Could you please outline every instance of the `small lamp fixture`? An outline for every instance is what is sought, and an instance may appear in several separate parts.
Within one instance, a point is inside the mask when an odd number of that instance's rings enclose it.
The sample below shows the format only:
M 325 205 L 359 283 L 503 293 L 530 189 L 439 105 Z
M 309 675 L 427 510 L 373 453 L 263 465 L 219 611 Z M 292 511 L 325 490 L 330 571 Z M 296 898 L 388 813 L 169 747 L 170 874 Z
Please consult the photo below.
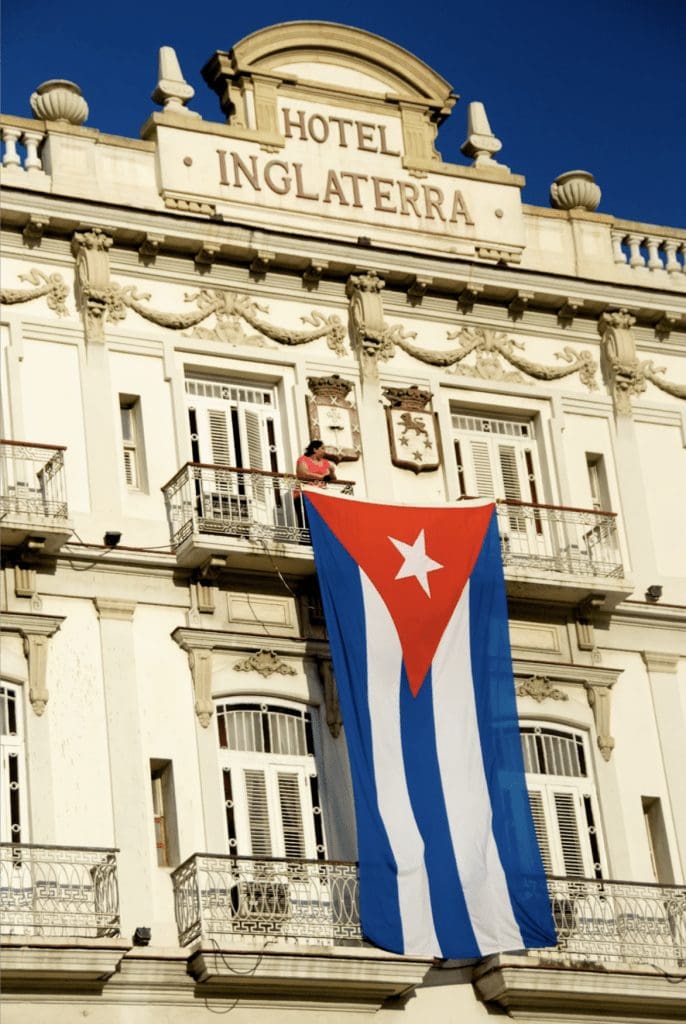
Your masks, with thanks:
M 109 548 L 114 548 L 119 544 L 122 535 L 121 532 L 113 531 L 106 531 L 103 540 L 105 546 Z
M 149 927 L 139 926 L 135 929 L 133 936 L 133 945 L 139 947 L 148 946 L 151 939 L 151 930 Z
M 663 587 L 660 585 L 649 585 L 645 593 L 646 600 L 652 603 L 657 603 L 661 598 L 663 591 Z

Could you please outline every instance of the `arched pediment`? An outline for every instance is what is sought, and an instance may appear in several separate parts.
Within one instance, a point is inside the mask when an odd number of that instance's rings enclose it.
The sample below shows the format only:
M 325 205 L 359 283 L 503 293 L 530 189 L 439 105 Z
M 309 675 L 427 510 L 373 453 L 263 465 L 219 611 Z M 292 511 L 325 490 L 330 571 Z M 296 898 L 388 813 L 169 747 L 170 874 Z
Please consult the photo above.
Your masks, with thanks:
M 304 85 L 378 98 L 382 102 L 389 99 L 419 104 L 432 110 L 433 117 L 438 123 L 448 115 L 456 99 L 449 83 L 421 60 L 401 47 L 377 35 L 358 29 L 328 22 L 296 21 L 276 25 L 254 32 L 236 44 L 228 54 L 217 52 L 208 64 L 206 70 L 221 57 L 225 73 L 230 66 L 232 77 L 266 75 L 292 82 L 296 80 Z

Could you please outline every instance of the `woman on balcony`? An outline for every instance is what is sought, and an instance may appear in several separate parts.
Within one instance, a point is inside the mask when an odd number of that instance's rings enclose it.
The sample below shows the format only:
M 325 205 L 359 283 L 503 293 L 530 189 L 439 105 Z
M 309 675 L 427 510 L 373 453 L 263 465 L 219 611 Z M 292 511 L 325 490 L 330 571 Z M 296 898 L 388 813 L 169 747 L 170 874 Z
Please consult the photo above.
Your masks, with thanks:
M 317 486 L 326 486 L 326 482 L 336 480 L 334 465 L 325 457 L 325 446 L 321 440 L 310 440 L 303 454 L 298 459 L 296 465 L 296 475 L 299 480 Z

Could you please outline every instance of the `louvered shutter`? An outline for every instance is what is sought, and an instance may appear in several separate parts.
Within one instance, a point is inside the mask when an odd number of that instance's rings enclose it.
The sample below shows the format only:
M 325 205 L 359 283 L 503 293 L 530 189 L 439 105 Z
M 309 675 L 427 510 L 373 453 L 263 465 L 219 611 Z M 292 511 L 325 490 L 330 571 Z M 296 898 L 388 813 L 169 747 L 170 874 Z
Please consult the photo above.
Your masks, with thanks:
M 498 456 L 502 485 L 502 494 L 497 496 L 515 500 L 522 500 L 521 473 L 523 468 L 518 457 L 519 453 L 514 446 L 499 444 L 498 449 Z
M 496 497 L 491 461 L 490 446 L 487 441 L 477 440 L 470 440 L 470 448 L 476 495 L 483 497 Z
M 248 769 L 245 773 L 245 782 L 251 851 L 253 856 L 272 856 L 272 844 L 270 818 L 265 775 L 264 771 Z
M 554 873 L 547 827 L 546 818 L 544 795 L 539 789 L 529 786 L 528 792 L 534 827 L 545 872 L 550 875 Z
M 278 772 L 278 787 L 281 821 L 284 849 L 284 855 L 288 858 L 306 858 L 306 849 L 300 795 L 301 776 L 295 773 Z
M 569 877 L 589 877 L 593 875 L 591 863 L 584 863 L 590 859 L 583 854 L 581 840 L 581 830 L 584 824 L 579 820 L 581 811 L 579 795 L 573 792 L 553 791 L 553 798 L 556 815 L 565 875 Z
M 27 828 L 25 769 L 25 755 L 21 709 L 21 689 L 4 682 L 0 687 L 0 839 L 4 842 L 28 842 Z

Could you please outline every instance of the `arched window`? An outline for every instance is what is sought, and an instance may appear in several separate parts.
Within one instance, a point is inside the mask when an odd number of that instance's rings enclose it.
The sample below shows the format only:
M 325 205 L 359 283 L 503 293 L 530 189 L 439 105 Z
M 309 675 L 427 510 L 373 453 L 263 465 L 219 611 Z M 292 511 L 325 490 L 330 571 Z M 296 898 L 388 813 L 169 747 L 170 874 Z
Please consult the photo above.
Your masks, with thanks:
M 602 840 L 597 823 L 599 819 L 596 793 L 587 752 L 585 736 L 580 732 L 525 723 L 521 728 L 525 773 L 534 824 L 546 873 L 571 877 L 602 878 L 604 865 Z
M 1 766 L 0 805 L 0 836 L 3 842 L 19 843 L 28 841 L 27 831 L 25 761 L 21 692 L 21 688 L 3 680 L 0 684 L 0 744 Z
M 222 702 L 217 705 L 217 726 L 229 852 L 242 856 L 306 859 L 325 858 L 325 847 L 314 752 L 310 711 L 271 700 L 270 703 L 242 702 Z

